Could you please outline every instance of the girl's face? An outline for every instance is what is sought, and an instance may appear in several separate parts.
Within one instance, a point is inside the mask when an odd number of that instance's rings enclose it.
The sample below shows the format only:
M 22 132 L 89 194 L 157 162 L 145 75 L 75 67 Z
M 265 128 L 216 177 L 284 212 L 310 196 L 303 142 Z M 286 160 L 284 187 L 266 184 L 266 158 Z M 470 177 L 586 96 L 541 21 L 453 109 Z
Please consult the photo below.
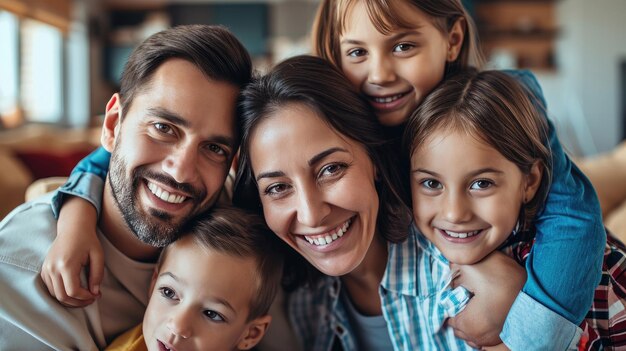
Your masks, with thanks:
M 532 199 L 539 185 L 541 178 L 541 172 L 538 165 L 533 166 L 529 175 L 523 174 L 519 168 L 491 146 L 463 132 L 451 131 L 436 131 L 417 148 L 411 157 L 411 184 L 414 219 L 418 228 L 442 253 L 450 262 L 460 264 L 474 264 L 499 247 L 508 237 L 516 225 L 522 204 Z
M 359 266 L 374 245 L 381 245 L 380 240 L 374 240 L 379 200 L 375 185 L 375 168 L 362 145 L 338 133 L 309 108 L 298 104 L 291 104 L 280 108 L 270 117 L 259 124 L 251 136 L 250 151 L 251 164 L 258 187 L 266 222 L 277 235 L 323 273 L 333 276 L 341 276 L 349 273 Z
M 386 35 L 379 32 L 369 18 L 365 5 L 361 2 L 356 3 L 348 13 L 345 31 L 340 36 L 341 68 L 352 84 L 364 94 L 375 109 L 380 122 L 385 125 L 392 126 L 403 123 L 409 115 L 421 102 L 428 93 L 443 79 L 446 62 L 456 60 L 463 41 L 463 28 L 460 19 L 446 35 L 438 29 L 427 15 L 406 1 L 396 3 L 400 12 L 415 25 L 411 28 L 399 28 Z

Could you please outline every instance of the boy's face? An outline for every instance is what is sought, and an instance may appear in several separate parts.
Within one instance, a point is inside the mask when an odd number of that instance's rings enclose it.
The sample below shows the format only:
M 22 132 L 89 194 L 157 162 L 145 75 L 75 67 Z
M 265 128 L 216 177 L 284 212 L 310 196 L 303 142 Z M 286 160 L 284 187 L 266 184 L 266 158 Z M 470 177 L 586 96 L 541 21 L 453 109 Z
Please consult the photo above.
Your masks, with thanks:
M 240 258 L 220 253 L 202 246 L 192 240 L 191 236 L 185 236 L 171 245 L 158 271 L 153 278 L 150 300 L 143 321 L 143 333 L 148 350 L 154 351 L 175 350 L 234 350 L 251 348 L 260 340 L 269 324 L 270 316 L 264 316 L 248 322 L 250 302 L 257 292 L 256 263 L 252 258 Z
M 385 34 L 379 32 L 368 15 L 365 3 L 360 1 L 348 13 L 345 30 L 340 36 L 341 68 L 353 85 L 367 97 L 382 124 L 392 126 L 401 124 L 422 101 L 427 94 L 443 79 L 446 63 L 456 60 L 462 43 L 463 31 L 460 23 L 454 25 L 448 34 L 442 33 L 428 16 L 407 1 L 397 2 L 396 7 L 415 26 L 405 29 L 397 29 Z
M 523 174 L 518 167 L 507 159 L 494 148 L 466 133 L 454 131 L 437 131 L 425 140 L 415 151 L 411 157 L 411 183 L 414 219 L 418 228 L 442 253 L 450 262 L 460 264 L 473 264 L 478 262 L 501 245 L 510 235 L 516 224 L 522 203 L 532 199 L 540 182 L 541 176 L 538 166 L 533 168 L 528 175 Z

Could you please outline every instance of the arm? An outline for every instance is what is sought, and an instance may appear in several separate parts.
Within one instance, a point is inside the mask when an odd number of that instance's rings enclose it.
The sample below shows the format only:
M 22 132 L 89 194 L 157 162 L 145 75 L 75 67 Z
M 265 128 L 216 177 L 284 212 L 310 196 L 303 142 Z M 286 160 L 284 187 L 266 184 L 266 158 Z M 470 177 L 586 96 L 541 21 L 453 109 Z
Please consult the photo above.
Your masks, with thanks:
M 536 220 L 536 241 L 526 262 L 527 281 L 508 314 L 501 337 L 504 342 L 513 350 L 528 348 L 528 340 L 533 340 L 538 348 L 549 349 L 568 349 L 580 338 L 580 330 L 577 326 L 584 318 L 591 304 L 595 288 L 600 280 L 604 246 L 606 239 L 599 203 L 592 186 L 587 179 L 565 154 L 558 140 L 552 123 L 548 120 L 549 128 L 549 142 L 552 154 L 553 180 L 545 206 Z M 545 105 L 541 89 L 533 75 L 528 72 L 509 72 L 521 82 Z M 546 118 L 545 108 L 539 108 Z
M 478 263 L 471 265 L 458 265 L 452 264 L 451 268 L 460 272 L 459 276 L 453 281 L 453 288 L 461 285 L 472 293 L 472 297 L 465 308 L 458 314 L 447 321 L 448 325 L 454 329 L 456 337 L 464 340 L 472 347 L 477 348 L 502 344 L 499 334 L 502 329 L 507 315 L 516 297 L 526 281 L 526 272 L 517 262 L 499 251 L 495 251 Z
M 104 269 L 103 254 L 102 249 L 96 235 L 97 220 L 101 202 L 105 176 L 108 166 L 110 155 L 106 150 L 100 148 L 79 163 L 66 184 L 59 189 L 53 200 L 53 211 L 58 218 L 57 235 L 44 261 L 41 272 L 41 276 L 51 295 L 59 300 L 63 304 L 70 307 L 80 307 L 93 303 L 100 293 L 99 288 Z M 81 285 L 80 276 L 83 266 L 88 268 L 88 283 Z M 84 172 L 95 172 L 95 174 Z

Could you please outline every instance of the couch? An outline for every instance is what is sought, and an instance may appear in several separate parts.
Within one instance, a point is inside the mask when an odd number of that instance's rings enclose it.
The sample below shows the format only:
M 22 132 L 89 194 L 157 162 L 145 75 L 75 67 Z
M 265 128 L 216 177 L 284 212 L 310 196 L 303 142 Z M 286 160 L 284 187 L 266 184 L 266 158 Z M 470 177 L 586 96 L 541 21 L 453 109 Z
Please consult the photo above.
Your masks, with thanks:
M 0 132 L 0 220 L 14 208 L 25 201 L 25 193 L 28 187 L 35 181 L 52 177 L 67 177 L 76 163 L 99 145 L 100 128 L 79 130 L 32 124 L 20 127 L 13 130 L 4 130 Z

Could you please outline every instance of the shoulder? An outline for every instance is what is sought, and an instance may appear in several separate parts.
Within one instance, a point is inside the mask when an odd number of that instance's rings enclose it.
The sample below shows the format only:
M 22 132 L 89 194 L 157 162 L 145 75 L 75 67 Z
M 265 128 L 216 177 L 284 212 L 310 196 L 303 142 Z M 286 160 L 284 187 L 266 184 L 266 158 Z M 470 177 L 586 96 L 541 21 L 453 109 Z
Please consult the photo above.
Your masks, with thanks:
M 0 263 L 9 264 L 33 271 L 38 272 L 44 259 L 50 245 L 56 236 L 56 221 L 52 212 L 51 201 L 53 194 L 48 194 L 44 196 L 23 204 L 15 209 L 0 222 Z

